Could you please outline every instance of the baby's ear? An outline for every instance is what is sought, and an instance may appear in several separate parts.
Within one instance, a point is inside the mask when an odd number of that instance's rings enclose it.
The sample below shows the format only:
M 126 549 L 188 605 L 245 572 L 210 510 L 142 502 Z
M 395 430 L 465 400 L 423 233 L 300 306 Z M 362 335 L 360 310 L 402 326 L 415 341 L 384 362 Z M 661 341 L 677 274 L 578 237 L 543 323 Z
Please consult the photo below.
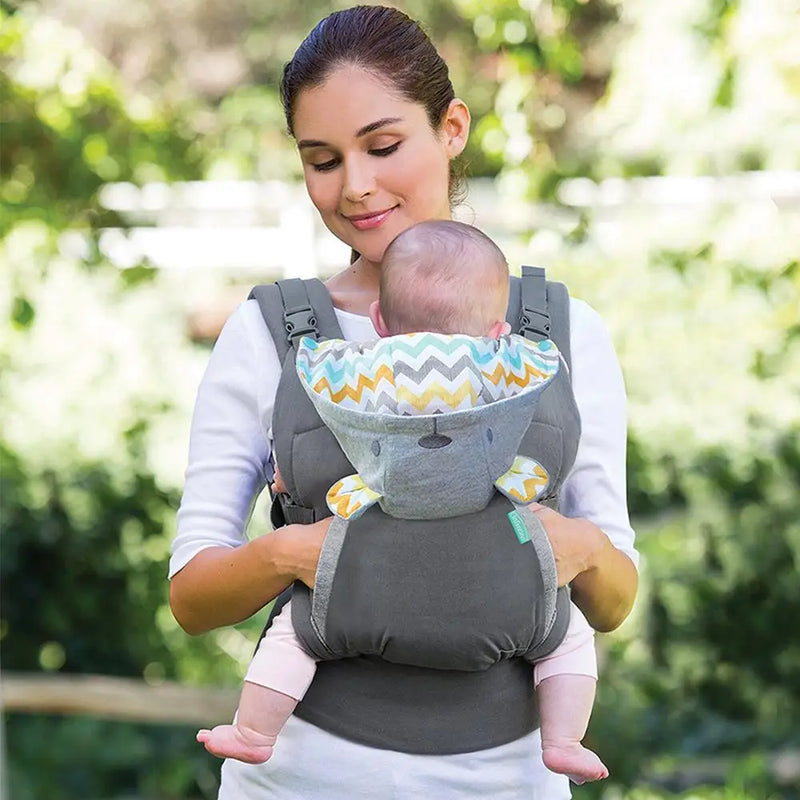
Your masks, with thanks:
M 545 469 L 536 460 L 517 455 L 510 469 L 496 480 L 494 486 L 516 504 L 527 504 L 539 498 L 544 492 L 549 482 L 549 476 Z
M 388 336 L 389 332 L 381 312 L 379 300 L 376 300 L 371 303 L 369 310 L 369 315 L 375 329 L 378 334 L 382 339 Z
M 506 321 L 497 321 L 491 328 L 488 334 L 489 338 L 499 339 L 502 336 L 508 335 L 511 331 L 511 325 Z
M 381 495 L 368 488 L 358 473 L 341 479 L 330 488 L 326 496 L 326 500 L 328 507 L 334 515 L 346 520 L 356 519 L 379 500 Z

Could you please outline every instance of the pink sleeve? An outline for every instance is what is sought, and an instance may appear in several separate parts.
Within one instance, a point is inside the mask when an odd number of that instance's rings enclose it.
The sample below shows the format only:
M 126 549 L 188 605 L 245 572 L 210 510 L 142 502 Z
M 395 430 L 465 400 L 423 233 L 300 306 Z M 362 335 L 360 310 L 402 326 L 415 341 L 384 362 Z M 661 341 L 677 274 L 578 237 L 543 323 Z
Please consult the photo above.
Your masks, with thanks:
M 261 642 L 245 676 L 245 681 L 273 689 L 299 701 L 303 698 L 314 676 L 316 669 L 316 661 L 303 648 L 296 635 L 291 622 L 291 601 L 282 608 Z
M 534 683 L 536 687 L 544 679 L 552 676 L 565 674 L 584 675 L 597 679 L 597 663 L 594 645 L 594 632 L 582 613 L 574 603 L 570 603 L 570 623 L 562 643 L 549 655 L 536 662 L 534 669 Z

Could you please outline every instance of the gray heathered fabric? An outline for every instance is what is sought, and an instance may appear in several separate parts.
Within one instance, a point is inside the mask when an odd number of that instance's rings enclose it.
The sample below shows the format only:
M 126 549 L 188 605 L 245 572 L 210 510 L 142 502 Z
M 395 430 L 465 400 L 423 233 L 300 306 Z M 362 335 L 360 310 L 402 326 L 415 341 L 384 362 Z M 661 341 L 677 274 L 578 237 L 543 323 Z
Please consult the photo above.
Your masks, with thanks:
M 337 731 L 354 701 L 367 713 L 345 731 L 348 738 L 378 747 L 428 754 L 455 753 L 487 748 L 518 738 L 537 724 L 531 673 L 520 669 L 518 656 L 528 664 L 549 653 L 561 642 L 569 621 L 567 589 L 555 590 L 555 564 L 540 563 L 540 552 L 553 561 L 546 548 L 533 544 L 544 532 L 536 524 L 529 530 L 532 540 L 520 545 L 507 516 L 513 504 L 497 493 L 488 508 L 474 515 L 434 520 L 399 520 L 388 517 L 376 506 L 348 525 L 329 599 L 324 642 L 310 616 L 314 593 L 302 585 L 295 586 L 291 616 L 300 642 L 317 658 L 343 657 L 343 662 L 321 660 L 314 682 L 303 703 L 311 703 L 313 721 Z M 353 683 L 349 695 L 334 691 L 329 667 L 346 664 Z M 386 558 L 392 570 L 375 569 L 370 557 L 377 552 Z M 375 676 L 378 669 L 397 680 L 385 685 Z M 489 585 L 491 590 L 477 594 L 475 587 Z M 366 709 L 379 707 L 383 713 L 376 715 Z M 437 711 L 431 718 L 431 703 Z
M 322 419 L 334 434 L 345 453 L 368 487 L 382 495 L 380 505 L 388 515 L 404 519 L 430 519 L 471 513 L 485 507 L 495 492 L 494 482 L 510 468 L 540 393 L 537 389 L 472 409 L 417 417 L 369 413 L 340 406 L 314 393 L 303 384 Z M 435 449 L 427 449 L 418 444 L 421 438 L 434 432 L 452 438 L 451 444 Z
M 311 613 L 311 619 L 320 637 L 324 642 L 326 634 L 326 622 L 330 597 L 335 573 L 347 528 L 347 522 L 340 518 L 334 517 L 329 528 L 321 551 L 315 578 L 315 583 Z
M 531 667 L 525 658 L 508 658 L 481 672 L 431 669 L 390 662 L 374 655 L 319 662 L 314 682 L 296 711 L 298 716 L 337 735 L 363 744 L 406 752 L 440 754 L 475 751 L 512 741 L 535 729 L 538 722 Z M 299 383 L 291 350 L 284 366 L 273 418 L 274 451 L 297 502 L 305 502 L 311 510 L 297 519 L 317 519 L 329 515 L 325 502 L 326 490 L 337 480 L 356 471 L 348 461 L 329 429 L 325 427 Z M 547 503 L 557 508 L 558 489 L 573 464 L 580 433 L 580 421 L 567 370 L 563 368 L 539 398 L 532 421 L 521 442 L 519 452 L 540 461 L 551 477 Z M 569 363 L 569 331 L 568 298 L 563 286 L 548 284 L 553 339 Z M 369 535 L 360 539 L 358 556 L 368 568 L 378 594 L 390 594 L 387 587 L 401 576 L 395 566 L 381 561 L 372 554 Z M 568 594 L 564 588 L 557 592 L 558 615 L 550 634 L 530 657 L 541 657 L 558 645 L 566 629 Z M 267 286 L 258 297 L 265 318 L 272 319 L 283 314 L 276 286 Z M 311 611 L 310 592 L 299 581 L 294 588 L 293 609 L 307 608 L 304 615 L 310 638 L 318 638 L 310 623 Z M 519 314 L 519 279 L 512 278 L 512 294 L 507 318 L 515 331 Z M 398 589 L 412 619 L 417 612 L 416 598 L 408 596 L 408 586 Z M 319 324 L 324 337 L 339 337 L 339 332 Z M 273 333 L 279 354 L 286 351 L 278 333 Z M 276 610 L 285 603 L 288 593 L 276 600 Z M 312 297 L 318 317 L 324 318 L 316 302 Z
M 345 534 L 335 521 L 335 569 L 331 578 L 331 556 L 323 552 L 315 588 L 311 595 L 311 615 L 307 596 L 293 607 L 293 622 L 300 642 L 318 658 L 374 657 L 416 668 L 482 673 L 509 659 L 521 657 L 533 663 L 534 655 L 558 645 L 569 622 L 568 607 L 557 617 L 556 565 L 546 534 L 537 516 L 528 509 L 518 509 L 494 488 L 494 481 L 510 467 L 541 392 L 541 387 L 473 409 L 418 417 L 377 414 L 341 406 L 312 391 L 302 382 L 317 410 L 369 487 L 385 494 L 364 516 L 348 521 Z M 448 745 L 455 753 L 469 750 L 475 742 L 471 706 L 454 715 Z M 384 747 L 400 746 L 418 727 L 414 702 L 406 710 L 394 713 L 392 735 L 381 740 Z M 483 747 L 501 743 L 509 730 L 506 719 L 484 724 L 479 737 Z M 436 432 L 453 440 L 444 447 L 430 450 L 419 445 L 421 437 Z M 509 519 L 512 512 L 526 525 L 530 539 L 521 545 Z M 441 752 L 441 744 L 416 735 L 416 752 Z M 373 569 L 375 561 L 392 567 L 390 575 Z M 560 454 L 546 453 L 547 461 L 557 460 Z M 492 588 L 477 594 L 476 587 Z
M 338 555 L 338 565 L 332 581 L 312 591 L 312 618 L 318 590 L 324 591 L 325 623 L 303 623 L 307 609 L 292 611 L 299 637 L 314 653 L 332 653 L 339 657 L 374 655 L 391 661 L 425 668 L 482 671 L 509 657 L 529 655 L 549 636 L 555 621 L 557 587 L 555 564 L 542 526 L 534 514 L 522 516 L 529 528 L 530 540 L 521 545 L 507 516 L 515 507 L 498 493 L 486 508 L 474 514 L 430 520 L 400 520 L 386 516 L 377 506 L 350 522 Z M 365 550 L 379 554 L 393 567 L 391 574 L 376 570 L 362 557 Z M 491 591 L 476 593 L 477 587 L 491 586 Z
M 536 551 L 539 565 L 542 575 L 543 595 L 542 600 L 546 609 L 543 618 L 543 630 L 541 639 L 536 643 L 537 647 L 548 637 L 555 622 L 555 616 L 557 611 L 555 598 L 557 583 L 557 570 L 554 555 L 544 527 L 535 512 L 527 506 L 517 508 L 518 516 L 524 521 L 531 539 L 531 543 Z

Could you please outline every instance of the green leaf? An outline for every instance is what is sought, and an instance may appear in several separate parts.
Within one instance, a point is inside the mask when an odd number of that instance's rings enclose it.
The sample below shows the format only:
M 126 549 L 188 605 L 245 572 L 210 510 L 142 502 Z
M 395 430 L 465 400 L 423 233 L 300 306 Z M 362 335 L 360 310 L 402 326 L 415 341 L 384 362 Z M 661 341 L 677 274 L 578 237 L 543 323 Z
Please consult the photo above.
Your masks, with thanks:
M 14 298 L 11 313 L 11 320 L 14 327 L 19 330 L 25 330 L 29 328 L 33 322 L 35 317 L 35 309 L 28 299 L 22 296 L 18 296 Z

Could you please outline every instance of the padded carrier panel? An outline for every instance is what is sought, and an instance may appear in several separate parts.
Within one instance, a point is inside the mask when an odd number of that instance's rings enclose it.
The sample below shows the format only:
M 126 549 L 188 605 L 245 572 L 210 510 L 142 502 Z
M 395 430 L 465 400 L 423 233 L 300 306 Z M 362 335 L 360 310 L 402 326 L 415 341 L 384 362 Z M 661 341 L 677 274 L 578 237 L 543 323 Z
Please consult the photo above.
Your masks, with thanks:
M 538 726 L 531 664 L 525 658 L 505 658 L 486 668 L 469 671 L 396 663 L 380 656 L 368 655 L 320 662 L 312 685 L 295 712 L 298 716 L 337 735 L 372 746 L 413 753 L 441 754 L 474 751 L 513 741 Z M 355 471 L 329 430 L 322 423 L 299 382 L 294 365 L 294 349 L 288 347 L 273 418 L 274 448 L 284 479 L 295 500 L 282 508 L 287 522 L 312 521 L 329 515 L 324 498 L 328 488 L 337 480 Z M 533 422 L 524 437 L 519 453 L 538 459 L 553 478 L 546 503 L 557 508 L 558 490 L 574 460 L 580 433 L 580 421 L 567 369 L 562 369 L 540 396 Z M 545 283 L 541 272 L 534 296 L 525 296 L 520 279 L 513 278 L 508 317 L 513 329 L 540 338 L 550 335 L 569 362 L 569 331 L 568 298 L 563 285 Z M 280 355 L 286 337 L 282 301 L 273 285 L 254 289 Z M 384 591 L 401 572 L 390 564 L 371 559 L 370 591 Z M 318 317 L 333 313 L 327 293 L 319 281 L 304 281 Z M 415 657 L 402 651 L 397 640 L 390 644 L 369 645 L 393 658 Z M 424 599 L 426 586 L 421 582 L 403 590 L 412 598 L 410 614 L 417 613 L 415 599 Z M 428 663 L 443 656 L 434 654 L 435 626 L 430 626 L 424 634 Z M 324 338 L 342 336 L 338 327 L 320 323 L 317 328 Z M 568 593 L 561 589 L 556 598 L 561 615 L 568 615 Z M 368 609 L 371 595 L 350 598 L 358 608 Z M 337 623 L 339 641 L 348 639 L 346 618 Z M 291 596 L 287 591 L 276 602 L 273 616 Z M 358 551 L 369 562 L 368 536 Z M 359 593 L 359 586 L 337 587 L 337 591 Z M 496 643 L 484 647 L 483 656 L 500 649 Z M 446 648 L 459 646 L 450 630 Z M 302 300 L 294 300 L 295 306 L 307 316 Z M 498 585 L 511 585 L 507 574 Z M 336 603 L 329 607 L 336 620 Z M 546 450 L 548 459 L 538 458 Z M 327 304 L 324 313 L 317 306 Z

